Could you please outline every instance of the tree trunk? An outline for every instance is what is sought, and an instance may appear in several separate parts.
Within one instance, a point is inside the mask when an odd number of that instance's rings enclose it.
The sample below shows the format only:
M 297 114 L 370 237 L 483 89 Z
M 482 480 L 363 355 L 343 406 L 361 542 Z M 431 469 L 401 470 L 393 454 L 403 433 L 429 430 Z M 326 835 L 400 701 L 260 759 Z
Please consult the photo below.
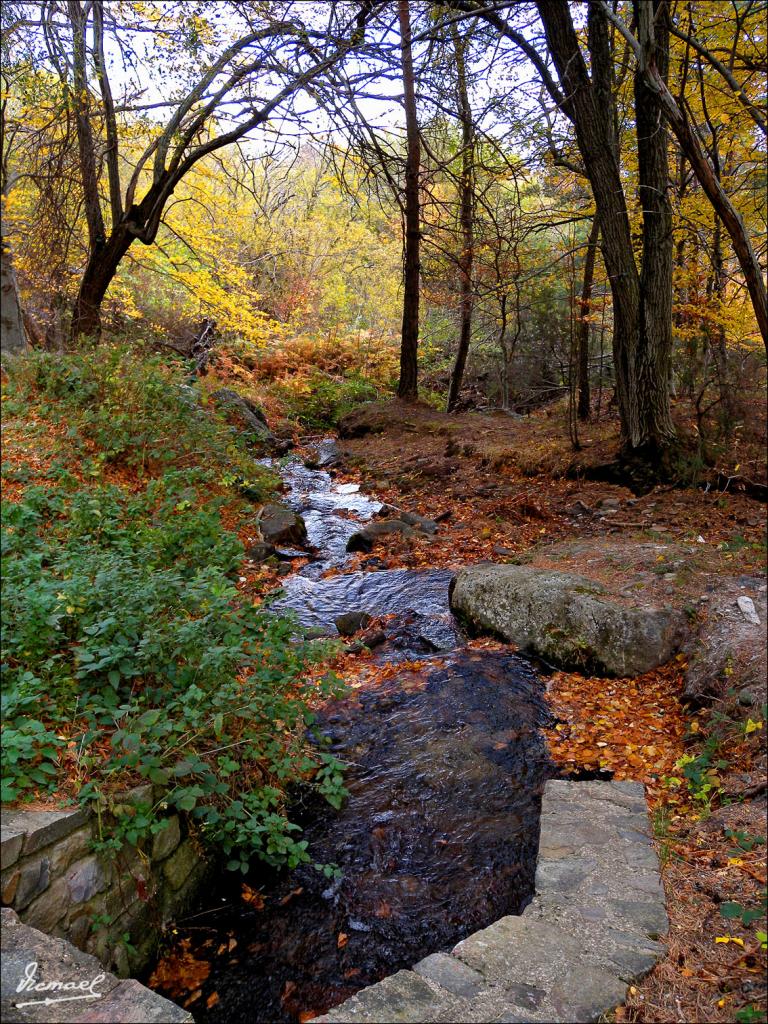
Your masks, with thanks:
M 505 411 L 509 411 L 510 400 L 509 377 L 509 368 L 510 358 L 507 343 L 507 328 L 508 324 L 507 307 L 507 296 L 504 292 L 499 299 L 500 311 L 500 317 L 498 339 L 498 344 L 501 355 L 500 383 L 501 387 L 501 408 Z
M 596 217 L 592 223 L 588 239 L 584 270 L 582 291 L 580 301 L 580 315 L 578 335 L 578 393 L 577 416 L 582 421 L 590 420 L 591 404 L 589 365 L 590 311 L 599 228 L 599 224 Z
M 730 237 L 749 292 L 759 329 L 768 351 L 768 295 L 762 269 L 743 221 L 725 191 L 703 148 L 695 127 L 669 90 L 658 66 L 659 55 L 652 46 L 649 50 L 638 43 L 620 18 L 601 5 L 606 17 L 610 14 L 611 18 L 634 51 L 647 88 L 656 95 L 663 115 L 685 154 L 697 179 Z M 645 3 L 640 2 L 637 7 L 642 11 Z
M 474 227 L 473 210 L 474 188 L 474 127 L 467 87 L 464 53 L 464 44 L 453 25 L 453 37 L 457 74 L 457 100 L 462 129 L 462 164 L 460 208 L 461 251 L 459 265 L 461 284 L 459 341 L 449 387 L 446 410 L 451 413 L 457 404 L 462 384 L 470 344 L 473 306 L 473 288 L 472 277 L 474 254 Z
M 407 150 L 405 174 L 405 213 L 404 292 L 398 396 L 405 401 L 414 402 L 418 397 L 419 285 L 420 269 L 420 197 L 419 190 L 420 144 L 416 105 L 411 43 L 410 13 L 408 0 L 399 0 L 398 7 L 401 41 L 402 71 L 407 139 Z
M 634 257 L 629 219 L 614 139 L 613 99 L 601 94 L 601 103 L 597 101 L 578 42 L 567 0 L 537 0 L 538 11 L 544 27 L 549 49 L 556 68 L 574 125 L 579 148 L 595 201 L 603 256 L 612 291 L 614 323 L 613 350 L 616 384 L 616 399 L 620 415 L 623 444 L 634 448 L 641 443 L 634 369 L 637 346 L 640 284 Z M 611 57 L 607 29 L 600 9 L 589 5 L 591 57 L 597 80 L 603 82 Z
M 668 138 L 658 98 L 648 87 L 642 73 L 638 67 L 634 81 L 636 130 L 638 150 L 639 195 L 643 219 L 642 269 L 640 281 L 639 332 L 635 371 L 638 400 L 639 445 L 656 451 L 668 445 L 675 437 L 669 400 L 672 342 L 672 276 L 673 254 L 672 215 L 669 193 Z M 669 37 L 667 0 L 635 3 L 640 43 L 655 61 L 662 80 L 666 81 Z
M 122 223 L 106 242 L 92 251 L 81 280 L 74 306 L 70 334 L 73 341 L 77 341 L 87 337 L 95 341 L 99 338 L 101 327 L 101 306 L 108 287 L 114 278 L 121 261 L 133 241 L 135 236 L 128 231 L 127 226 Z
M 4 239 L 0 234 L 0 351 L 13 354 L 23 352 L 29 345 L 24 327 L 17 283 L 10 250 Z

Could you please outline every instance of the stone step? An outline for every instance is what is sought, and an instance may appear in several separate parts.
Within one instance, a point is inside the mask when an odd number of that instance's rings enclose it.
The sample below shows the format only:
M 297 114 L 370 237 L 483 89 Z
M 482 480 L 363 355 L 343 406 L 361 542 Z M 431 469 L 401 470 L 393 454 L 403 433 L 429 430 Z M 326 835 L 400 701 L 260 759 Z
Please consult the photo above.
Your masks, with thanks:
M 2 930 L 0 992 L 0 1018 L 9 1024 L 153 1024 L 192 1024 L 193 1018 L 189 1013 L 134 980 L 122 980 L 107 972 L 96 958 L 77 949 L 64 939 L 53 937 L 21 923 L 15 912 L 9 908 L 2 908 L 0 925 Z
M 639 782 L 550 782 L 546 786 L 542 802 L 540 846 L 536 877 L 536 896 L 521 916 L 508 916 L 460 941 L 450 952 L 434 952 L 415 965 L 363 990 L 316 1020 L 336 1024 L 390 1022 L 462 1022 L 582 1024 L 597 1019 L 624 1001 L 628 985 L 648 972 L 664 950 L 659 940 L 666 934 L 668 924 L 658 864 L 652 845 L 643 787 Z

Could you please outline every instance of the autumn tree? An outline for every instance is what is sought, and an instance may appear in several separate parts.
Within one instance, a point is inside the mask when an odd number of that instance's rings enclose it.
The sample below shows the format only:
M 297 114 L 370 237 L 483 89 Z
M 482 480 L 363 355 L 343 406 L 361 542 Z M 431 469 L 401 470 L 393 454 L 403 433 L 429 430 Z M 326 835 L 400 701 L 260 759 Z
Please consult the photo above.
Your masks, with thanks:
M 711 166 L 689 138 L 692 128 L 677 122 L 666 81 L 668 38 L 673 26 L 666 1 L 633 4 L 635 33 L 606 4 L 592 0 L 587 7 L 586 54 L 581 45 L 567 0 L 541 0 L 535 5 L 545 34 L 545 52 L 508 19 L 518 8 L 508 5 L 487 6 L 467 0 L 453 0 L 451 7 L 465 17 L 480 16 L 514 44 L 535 68 L 554 103 L 573 125 L 583 169 L 589 179 L 596 204 L 602 252 L 612 287 L 616 388 L 625 451 L 651 455 L 675 439 L 668 399 L 671 346 L 671 217 L 668 196 L 668 156 L 664 125 L 669 124 L 707 194 L 717 199 L 724 225 L 726 221 L 760 322 L 761 286 L 757 282 L 755 253 L 749 251 L 728 197 L 711 182 Z M 637 58 L 634 109 L 642 215 L 641 266 L 637 266 L 628 201 L 618 147 L 612 28 L 614 37 L 624 38 Z M 550 60 L 558 77 L 551 74 Z
M 460 280 L 459 336 L 454 363 L 450 379 L 447 401 L 447 411 L 452 411 L 458 402 L 471 339 L 473 300 L 474 226 L 475 129 L 467 81 L 466 53 L 467 43 L 456 25 L 451 25 L 450 34 L 455 63 L 456 105 L 461 126 L 461 158 L 459 212 L 460 238 L 459 268 Z
M 605 16 L 616 26 L 634 54 L 637 65 L 636 77 L 642 84 L 641 89 L 655 104 L 674 135 L 720 220 L 727 230 L 739 262 L 752 302 L 759 329 L 768 351 L 768 294 L 763 271 L 744 221 L 722 185 L 716 163 L 706 153 L 695 127 L 668 87 L 663 70 L 664 64 L 661 55 L 664 48 L 658 37 L 658 26 L 654 11 L 642 0 L 636 0 L 637 38 L 607 4 L 599 2 Z M 768 132 L 765 115 L 719 59 L 693 37 L 686 36 L 692 45 L 722 77 L 764 137 Z M 675 34 L 684 35 L 679 28 Z
M 218 3 L 212 12 L 205 4 L 179 5 L 149 11 L 142 5 L 72 0 L 39 0 L 19 6 L 23 45 L 58 78 L 75 125 L 82 202 L 87 226 L 88 251 L 72 313 L 72 338 L 99 333 L 102 300 L 127 252 L 136 240 L 148 246 L 154 243 L 169 200 L 185 176 L 205 157 L 235 143 L 279 113 L 285 113 L 300 92 L 350 54 L 361 41 L 375 5 L 369 1 L 315 5 L 282 2 Z M 147 87 L 131 88 L 124 81 L 131 67 L 139 63 L 139 78 L 151 82 L 158 52 L 166 60 L 166 98 L 139 103 Z M 130 131 L 130 115 L 146 114 L 149 140 L 138 157 L 127 160 L 126 138 Z M 16 47 L 16 59 L 22 58 L 20 41 Z M 151 43 L 141 42 L 148 33 Z

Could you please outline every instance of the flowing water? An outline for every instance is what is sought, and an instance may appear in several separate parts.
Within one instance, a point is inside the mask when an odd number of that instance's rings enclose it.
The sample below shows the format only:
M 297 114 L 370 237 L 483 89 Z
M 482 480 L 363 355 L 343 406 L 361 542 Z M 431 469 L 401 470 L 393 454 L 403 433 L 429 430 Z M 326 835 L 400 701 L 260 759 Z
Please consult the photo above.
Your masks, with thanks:
M 318 1014 L 379 979 L 457 941 L 505 914 L 520 912 L 532 896 L 541 790 L 551 771 L 540 727 L 549 721 L 542 697 L 543 687 L 529 663 L 513 654 L 467 649 L 448 609 L 449 571 L 380 570 L 344 573 L 346 539 L 381 507 L 350 485 L 335 485 L 329 474 L 292 461 L 284 471 L 288 503 L 304 516 L 317 559 L 287 581 L 273 608 L 294 610 L 301 623 L 334 635 L 333 618 L 349 610 L 395 615 L 377 658 L 392 661 L 419 657 L 422 668 L 400 667 L 386 684 L 327 706 L 315 727 L 329 738 L 332 751 L 348 765 L 346 780 L 349 796 L 340 813 L 312 799 L 296 811 L 315 859 L 340 867 L 341 877 L 330 881 L 311 867 L 275 875 L 256 868 L 246 882 L 266 895 L 263 906 L 241 900 L 241 879 L 225 878 L 188 922 L 188 934 L 212 966 L 200 996 L 190 1007 L 198 1022 L 294 1021 Z M 330 566 L 341 566 L 343 573 L 323 580 L 319 575 Z

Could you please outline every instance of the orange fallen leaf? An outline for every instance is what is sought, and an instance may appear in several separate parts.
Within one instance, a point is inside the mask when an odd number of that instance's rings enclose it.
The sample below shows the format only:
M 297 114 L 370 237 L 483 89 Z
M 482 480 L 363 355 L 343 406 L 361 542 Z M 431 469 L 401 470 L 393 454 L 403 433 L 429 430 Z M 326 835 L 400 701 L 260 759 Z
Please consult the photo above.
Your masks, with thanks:
M 337 948 L 344 948 L 347 944 L 348 940 L 348 936 L 346 933 L 340 932 L 337 939 Z
M 264 907 L 264 896 L 259 892 L 243 882 L 241 893 L 242 900 L 250 905 L 254 910 L 262 910 Z
M 298 887 L 289 893 L 279 901 L 279 905 L 285 905 L 295 896 L 301 895 L 304 891 L 303 887 Z

